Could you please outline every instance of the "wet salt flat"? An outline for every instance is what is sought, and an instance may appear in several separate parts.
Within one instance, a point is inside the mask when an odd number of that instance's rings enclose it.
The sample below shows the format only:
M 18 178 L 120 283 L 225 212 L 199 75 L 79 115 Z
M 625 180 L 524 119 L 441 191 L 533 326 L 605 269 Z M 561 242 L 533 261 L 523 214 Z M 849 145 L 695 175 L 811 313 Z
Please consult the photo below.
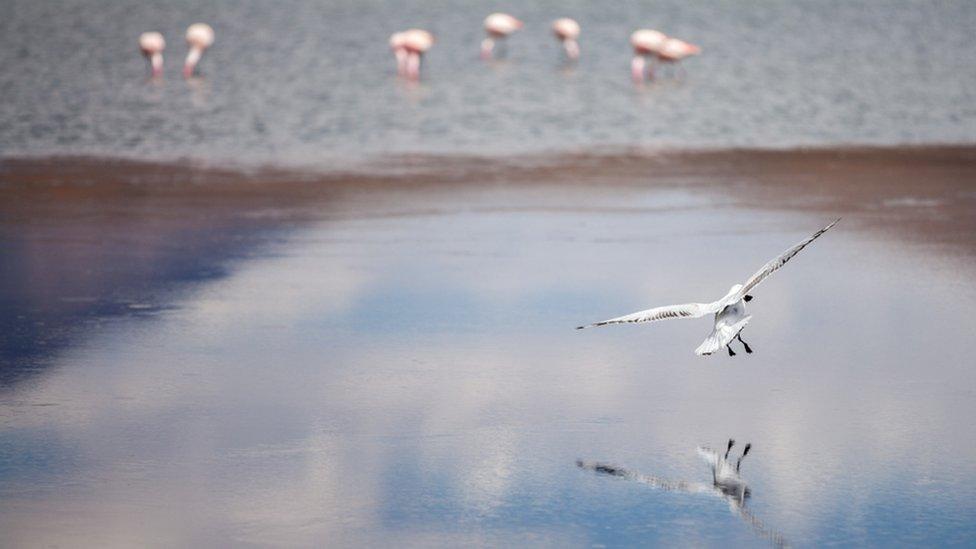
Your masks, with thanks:
M 667 491 L 578 469 L 576 459 L 601 460 L 667 479 L 709 483 L 711 471 L 695 454 L 696 445 L 722 446 L 729 437 L 754 445 L 741 470 L 753 493 L 745 508 L 793 545 L 970 545 L 976 537 L 975 374 L 966 347 L 974 336 L 976 258 L 970 237 L 959 237 L 976 204 L 963 185 L 935 196 L 891 190 L 862 207 L 837 208 L 798 192 L 787 205 L 753 203 L 754 181 L 712 185 L 705 176 L 678 181 L 606 179 L 601 184 L 519 183 L 500 178 L 482 183 L 345 188 L 309 204 L 316 214 L 298 219 L 286 209 L 251 209 L 243 217 L 274 220 L 267 226 L 192 227 L 144 240 L 151 228 L 119 217 L 104 225 L 77 211 L 3 230 L 8 314 L 30 319 L 75 315 L 70 338 L 51 348 L 5 355 L 5 382 L 0 392 L 0 536 L 5 546 L 88 545 L 606 545 L 753 546 L 764 541 L 719 498 Z M 769 259 L 838 215 L 845 219 L 761 286 L 748 307 L 754 318 L 743 334 L 756 354 L 699 358 L 692 352 L 711 327 L 707 319 L 574 331 L 574 326 L 654 305 L 717 298 Z M 123 273 L 138 241 L 138 257 L 161 272 L 182 273 L 165 262 L 179 255 L 190 274 L 145 283 L 135 292 L 122 277 L 105 288 L 37 284 L 59 267 L 46 253 L 104 245 L 110 252 L 76 272 Z M 142 297 L 121 310 L 79 306 L 129 292 Z M 147 207 L 141 215 L 153 219 L 179 215 L 179 208 Z M 26 279 L 52 295 L 17 297 Z M 196 264 L 194 243 L 213 240 Z

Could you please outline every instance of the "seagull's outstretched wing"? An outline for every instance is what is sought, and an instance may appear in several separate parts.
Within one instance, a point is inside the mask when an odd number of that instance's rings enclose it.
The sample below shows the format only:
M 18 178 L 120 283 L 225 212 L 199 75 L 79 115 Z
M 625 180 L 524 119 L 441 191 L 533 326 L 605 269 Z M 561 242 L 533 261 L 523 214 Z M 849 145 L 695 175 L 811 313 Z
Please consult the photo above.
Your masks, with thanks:
M 784 535 L 769 528 L 757 517 L 749 511 L 735 499 L 727 497 L 731 512 L 735 515 L 739 516 L 742 520 L 752 527 L 756 535 L 769 541 L 775 548 L 787 548 L 791 545 Z
M 666 491 L 682 492 L 694 494 L 699 493 L 712 493 L 715 489 L 709 484 L 670 480 L 633 471 L 605 463 L 577 460 L 577 466 L 582 469 L 590 470 L 600 474 L 604 474 L 636 481 Z
M 767 263 L 753 275 L 749 279 L 735 295 L 725 301 L 728 303 L 734 303 L 740 300 L 759 284 L 773 273 L 784 265 L 804 248 L 836 224 L 841 219 L 838 218 L 809 237 L 788 249 L 777 257 Z
M 718 302 L 708 304 L 700 303 L 693 303 L 658 307 L 603 321 L 588 325 L 576 327 L 580 329 L 619 323 L 634 323 L 651 322 L 676 318 L 697 318 L 719 311 Z

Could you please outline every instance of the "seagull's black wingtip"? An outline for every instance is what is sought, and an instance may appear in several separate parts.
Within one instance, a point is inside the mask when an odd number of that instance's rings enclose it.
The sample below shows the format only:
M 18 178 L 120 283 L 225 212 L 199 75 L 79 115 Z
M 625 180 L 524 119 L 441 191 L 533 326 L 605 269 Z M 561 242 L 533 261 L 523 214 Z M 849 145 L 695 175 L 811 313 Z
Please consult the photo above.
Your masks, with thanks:
M 579 326 L 575 328 L 577 330 L 581 330 L 586 328 L 588 326 Z

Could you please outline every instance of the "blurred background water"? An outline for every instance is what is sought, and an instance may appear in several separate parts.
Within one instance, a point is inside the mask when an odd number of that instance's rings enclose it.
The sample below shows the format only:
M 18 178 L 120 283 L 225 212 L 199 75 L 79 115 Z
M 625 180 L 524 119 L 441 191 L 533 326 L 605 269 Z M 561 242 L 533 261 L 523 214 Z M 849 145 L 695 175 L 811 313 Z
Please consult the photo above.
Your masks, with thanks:
M 500 2 L 339 0 L 327 2 L 279 1 L 7 1 L 0 27 L 0 151 L 7 155 L 87 154 L 162 159 L 182 157 L 225 163 L 334 167 L 388 153 L 500 154 L 612 147 L 682 148 L 742 146 L 769 147 L 852 144 L 972 143 L 976 138 L 976 4 L 964 1 L 720 1 L 649 0 L 604 3 L 576 1 Z M 703 46 L 704 54 L 686 62 L 687 76 L 635 87 L 629 78 L 629 32 L 642 27 L 656 28 Z M 398 81 L 386 39 L 394 31 L 413 26 L 428 28 L 438 37 L 417 86 Z M 476 57 L 485 15 L 500 9 L 522 18 L 527 26 L 511 38 L 506 59 L 485 64 Z M 200 78 L 185 83 L 180 76 L 186 26 L 198 20 L 211 23 L 217 42 L 205 55 Z M 574 17 L 582 24 L 582 57 L 577 66 L 564 64 L 548 26 L 558 16 Z M 140 32 L 160 30 L 167 39 L 165 78 L 151 83 L 135 42 Z

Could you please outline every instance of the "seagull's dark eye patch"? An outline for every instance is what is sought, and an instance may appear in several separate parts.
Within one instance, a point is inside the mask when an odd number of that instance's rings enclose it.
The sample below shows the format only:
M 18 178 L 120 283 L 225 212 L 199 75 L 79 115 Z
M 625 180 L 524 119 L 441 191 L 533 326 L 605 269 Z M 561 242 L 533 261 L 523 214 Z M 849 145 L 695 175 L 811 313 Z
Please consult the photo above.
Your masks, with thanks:
M 753 298 L 751 295 L 747 295 L 743 298 L 745 302 L 750 302 Z

